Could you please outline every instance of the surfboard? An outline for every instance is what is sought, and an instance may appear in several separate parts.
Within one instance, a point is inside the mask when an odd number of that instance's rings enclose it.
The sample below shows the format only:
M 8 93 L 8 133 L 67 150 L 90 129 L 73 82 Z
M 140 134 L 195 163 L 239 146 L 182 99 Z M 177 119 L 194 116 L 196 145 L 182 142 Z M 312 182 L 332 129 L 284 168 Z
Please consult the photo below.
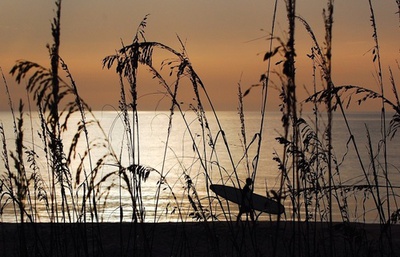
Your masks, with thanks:
M 251 209 L 271 214 L 276 214 L 278 215 L 284 213 L 284 206 L 276 201 L 274 200 L 258 194 L 252 193 L 251 196 L 250 204 Z M 209 187 L 215 194 L 237 204 L 242 204 L 242 193 L 240 189 L 229 186 L 223 185 L 213 184 Z

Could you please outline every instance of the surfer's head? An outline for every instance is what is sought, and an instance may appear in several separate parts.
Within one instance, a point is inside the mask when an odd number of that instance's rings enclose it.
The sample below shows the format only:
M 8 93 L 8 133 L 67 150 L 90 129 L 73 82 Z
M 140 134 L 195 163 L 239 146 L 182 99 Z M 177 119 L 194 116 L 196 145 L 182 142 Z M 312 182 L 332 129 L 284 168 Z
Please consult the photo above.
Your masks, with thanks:
M 246 184 L 250 186 L 252 183 L 253 182 L 251 178 L 247 178 L 246 180 Z

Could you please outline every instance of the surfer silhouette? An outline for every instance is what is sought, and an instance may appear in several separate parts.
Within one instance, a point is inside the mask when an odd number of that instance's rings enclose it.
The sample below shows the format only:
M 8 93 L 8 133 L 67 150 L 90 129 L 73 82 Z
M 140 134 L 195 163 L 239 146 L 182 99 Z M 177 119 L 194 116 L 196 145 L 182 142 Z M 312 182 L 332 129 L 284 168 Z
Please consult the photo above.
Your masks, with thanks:
M 251 178 L 247 178 L 246 180 L 246 184 L 243 188 L 241 192 L 242 194 L 241 205 L 240 203 L 239 212 L 237 218 L 237 222 L 239 222 L 243 213 L 250 214 L 250 217 L 253 223 L 255 222 L 254 217 L 254 212 L 252 206 L 251 196 L 252 192 L 251 191 L 251 187 L 253 182 Z

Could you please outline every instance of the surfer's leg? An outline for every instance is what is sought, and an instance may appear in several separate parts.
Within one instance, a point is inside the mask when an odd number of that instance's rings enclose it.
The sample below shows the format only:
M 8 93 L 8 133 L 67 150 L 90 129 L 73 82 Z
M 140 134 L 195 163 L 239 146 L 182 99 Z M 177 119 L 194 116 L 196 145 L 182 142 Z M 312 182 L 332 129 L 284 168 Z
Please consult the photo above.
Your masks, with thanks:
M 235 221 L 239 222 L 241 218 L 242 213 L 240 211 L 237 216 L 237 220 Z
M 241 217 L 243 213 L 242 207 L 239 208 L 239 213 L 238 213 L 236 222 L 238 223 L 241 219 Z
M 255 223 L 254 210 L 251 210 L 250 213 L 250 217 L 253 224 L 254 226 L 256 222 Z

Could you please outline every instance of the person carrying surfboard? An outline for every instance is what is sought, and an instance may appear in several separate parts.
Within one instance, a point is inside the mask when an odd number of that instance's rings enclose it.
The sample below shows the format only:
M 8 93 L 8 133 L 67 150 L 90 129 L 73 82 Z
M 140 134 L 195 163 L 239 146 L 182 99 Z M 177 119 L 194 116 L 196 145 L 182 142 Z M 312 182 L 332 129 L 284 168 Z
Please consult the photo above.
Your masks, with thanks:
M 241 219 L 241 217 L 243 213 L 250 214 L 250 217 L 253 223 L 255 222 L 254 216 L 254 212 L 252 206 L 252 198 L 251 196 L 252 192 L 251 187 L 253 182 L 251 178 L 247 178 L 246 181 L 246 183 L 241 192 L 242 194 L 241 205 L 240 203 L 239 212 L 237 218 L 237 224 Z

